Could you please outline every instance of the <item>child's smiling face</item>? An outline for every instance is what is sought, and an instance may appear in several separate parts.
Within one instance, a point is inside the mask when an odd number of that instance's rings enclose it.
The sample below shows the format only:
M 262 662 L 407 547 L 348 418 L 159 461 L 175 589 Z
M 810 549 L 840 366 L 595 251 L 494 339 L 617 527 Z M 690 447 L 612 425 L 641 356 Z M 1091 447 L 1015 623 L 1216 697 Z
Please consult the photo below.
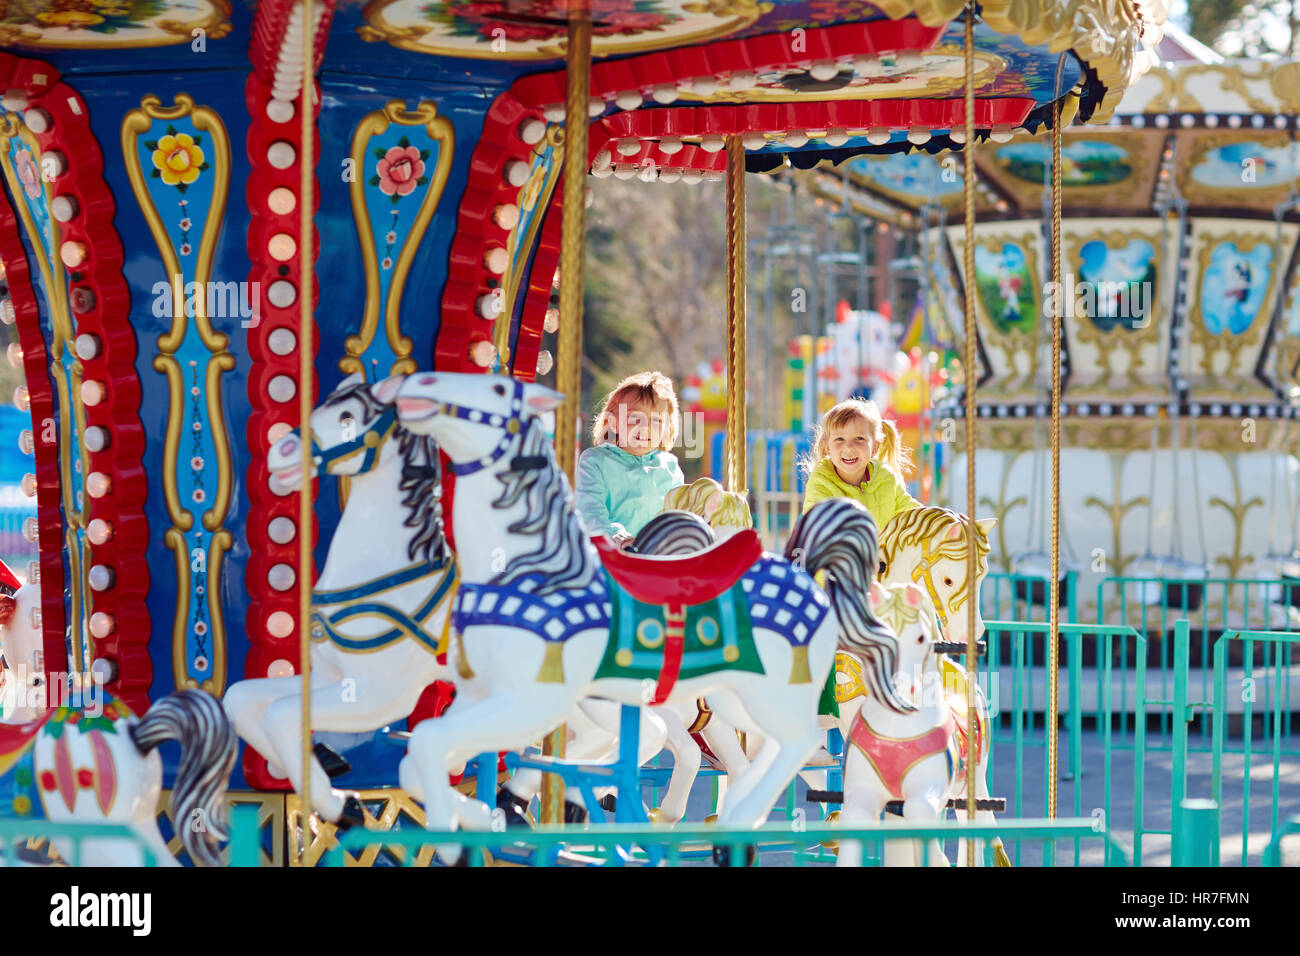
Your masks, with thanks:
M 660 448 L 666 422 L 663 412 L 649 405 L 641 403 L 619 405 L 615 420 L 611 424 L 617 436 L 616 440 L 619 447 L 637 456 L 644 455 Z
M 831 460 L 840 478 L 850 484 L 859 484 L 863 481 L 869 463 L 875 452 L 875 442 L 866 420 L 857 418 L 827 430 L 827 446 Z

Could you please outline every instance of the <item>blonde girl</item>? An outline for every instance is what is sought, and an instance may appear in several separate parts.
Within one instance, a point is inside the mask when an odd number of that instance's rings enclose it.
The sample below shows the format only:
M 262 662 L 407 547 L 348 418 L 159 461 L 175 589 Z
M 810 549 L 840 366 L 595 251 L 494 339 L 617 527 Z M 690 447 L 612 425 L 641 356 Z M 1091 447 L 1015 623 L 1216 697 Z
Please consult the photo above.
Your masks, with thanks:
M 911 467 L 910 453 L 901 441 L 895 423 L 883 419 L 877 406 L 869 400 L 847 399 L 830 408 L 815 432 L 812 458 L 805 464 L 808 474 L 803 509 L 805 513 L 818 502 L 837 496 L 853 498 L 866 506 L 880 529 L 896 514 L 921 505 L 907 491 L 902 476 L 903 471 Z
M 672 449 L 677 435 L 678 403 L 671 380 L 656 370 L 626 377 L 606 396 L 592 429 L 592 446 L 579 457 L 576 479 L 576 510 L 589 535 L 609 535 L 622 548 L 662 509 L 666 492 L 684 484 L 684 477 Z

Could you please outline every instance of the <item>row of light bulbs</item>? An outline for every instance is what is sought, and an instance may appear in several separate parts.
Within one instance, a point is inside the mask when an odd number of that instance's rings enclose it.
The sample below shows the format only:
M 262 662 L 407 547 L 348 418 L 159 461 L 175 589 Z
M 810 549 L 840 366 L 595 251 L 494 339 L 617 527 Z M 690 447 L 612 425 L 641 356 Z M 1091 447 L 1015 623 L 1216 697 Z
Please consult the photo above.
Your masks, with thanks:
M 621 90 L 613 95 L 612 102 L 619 110 L 630 111 L 640 108 L 648 99 L 660 105 L 675 103 L 682 93 L 706 98 L 723 91 L 744 92 L 755 88 L 760 80 L 756 70 L 743 69 L 655 84 L 649 88 Z M 883 76 L 887 70 L 881 56 L 863 54 L 855 56 L 816 59 L 810 62 L 806 70 L 812 78 L 821 82 L 832 80 L 846 68 L 851 68 L 857 77 Z M 895 66 L 902 71 L 914 70 L 922 65 L 925 56 L 919 51 L 900 51 L 894 55 Z M 559 123 L 565 120 L 565 103 L 556 101 L 543 107 L 543 114 L 548 122 Z M 589 117 L 594 118 L 603 114 L 610 104 L 604 96 L 591 96 L 588 103 Z

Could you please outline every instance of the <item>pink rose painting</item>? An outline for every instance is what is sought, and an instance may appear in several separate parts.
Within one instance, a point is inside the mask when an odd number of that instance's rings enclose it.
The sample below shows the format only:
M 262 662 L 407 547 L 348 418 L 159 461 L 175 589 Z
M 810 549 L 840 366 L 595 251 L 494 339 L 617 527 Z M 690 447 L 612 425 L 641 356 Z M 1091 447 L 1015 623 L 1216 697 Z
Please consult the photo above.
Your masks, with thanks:
M 428 181 L 425 171 L 429 150 L 421 150 L 412 145 L 407 137 L 403 136 L 396 145 L 387 149 L 377 148 L 373 151 L 378 160 L 375 173 L 370 180 L 371 186 L 378 186 L 382 193 L 392 197 L 394 205 L 404 196 L 411 194 L 418 185 L 426 185 Z
M 39 179 L 39 172 L 30 152 L 24 149 L 16 152 L 14 164 L 16 172 L 26 194 L 30 198 L 34 199 L 39 197 L 41 193 L 41 187 Z

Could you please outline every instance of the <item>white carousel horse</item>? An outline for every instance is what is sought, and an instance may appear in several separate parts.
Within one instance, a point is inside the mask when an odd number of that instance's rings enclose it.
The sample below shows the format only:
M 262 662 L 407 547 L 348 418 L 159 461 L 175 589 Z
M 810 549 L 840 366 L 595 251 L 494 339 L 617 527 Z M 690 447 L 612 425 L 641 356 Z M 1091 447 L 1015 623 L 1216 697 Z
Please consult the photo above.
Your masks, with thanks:
M 458 659 L 458 686 L 477 685 L 474 699 L 460 695 L 441 719 L 422 722 L 412 733 L 401 779 L 421 781 L 429 829 L 490 828 L 490 815 L 447 785 L 447 767 L 480 752 L 524 747 L 555 724 L 585 695 L 642 705 L 645 667 L 658 673 L 653 700 L 695 700 L 707 694 L 712 708 L 736 727 L 763 732 L 768 743 L 733 788 L 719 821 L 722 826 L 759 826 L 784 786 L 820 743 L 816 706 L 839 643 L 892 670 L 895 639 L 875 618 L 866 600 L 877 551 L 875 526 L 863 506 L 843 498 L 823 503 L 799 520 L 789 546 L 802 548 L 807 571 L 776 555 L 763 555 L 755 534 L 743 532 L 699 556 L 672 558 L 620 555 L 606 539 L 596 539 L 619 590 L 609 591 L 596 552 L 572 510 L 572 493 L 538 421 L 538 414 L 558 407 L 563 397 L 546 388 L 489 375 L 417 373 L 400 385 L 396 405 L 405 428 L 434 435 L 458 474 L 455 525 L 482 530 L 458 542 L 462 581 L 452 614 L 464 641 L 449 652 Z M 707 664 L 681 678 L 685 617 L 700 604 L 720 598 L 717 606 L 739 606 L 756 622 L 750 634 L 713 618 L 697 622 Z M 625 618 L 636 593 L 665 609 L 663 622 L 651 616 Z M 713 570 L 712 588 L 684 572 L 681 562 Z M 827 570 L 828 591 L 821 591 L 810 575 Z M 449 862 L 459 858 L 459 846 L 444 847 Z M 895 696 L 900 711 L 913 705 Z
M 973 731 L 967 718 L 966 699 L 944 684 L 942 668 L 934 647 L 938 629 L 932 602 L 917 584 L 872 585 L 871 605 L 897 634 L 899 672 L 894 676 L 868 662 L 863 671 L 872 692 L 863 697 L 846 739 L 842 825 L 873 824 L 880 821 L 888 800 L 903 800 L 903 819 L 907 823 L 936 821 L 945 817 L 948 799 L 965 795 L 965 760 L 976 760 L 976 798 L 987 799 L 988 726 L 982 692 L 977 688 L 977 713 Z M 924 861 L 923 841 L 886 841 L 885 865 L 919 865 Z M 910 713 L 900 713 L 880 702 L 877 687 L 889 682 L 916 707 Z M 859 841 L 840 840 L 837 866 L 861 866 L 862 848 Z M 929 840 L 929 865 L 944 865 L 948 862 L 937 840 Z M 993 823 L 992 811 L 982 810 L 975 815 L 980 823 Z M 967 841 L 960 840 L 959 865 L 963 864 Z M 1006 864 L 1000 841 L 995 841 L 1001 863 Z
M 0 596 L 0 651 L 8 664 L 4 692 L 22 723 L 0 723 L 0 816 L 32 822 L 38 834 L 41 821 L 120 824 L 130 829 L 140 841 L 117 838 L 85 838 L 80 845 L 79 864 L 87 866 L 142 866 L 144 845 L 158 865 L 179 865 L 161 837 L 156 817 L 162 786 L 162 763 L 155 749 L 166 740 L 180 742 L 182 760 L 171 795 L 172 820 L 190 857 L 198 865 L 220 866 L 219 843 L 228 837 L 225 792 L 237 752 L 235 735 L 218 701 L 204 691 L 184 690 L 155 701 L 144 718 L 134 717 L 124 703 L 93 686 L 81 692 L 69 687 L 46 688 L 41 657 L 41 631 L 31 625 L 30 609 L 39 605 L 39 587 L 28 583 L 12 596 Z M 49 841 L 64 861 L 74 859 L 70 837 Z
M 346 378 L 311 416 L 313 478 L 321 467 L 331 474 L 351 477 L 350 491 L 312 597 L 312 730 L 370 732 L 410 715 L 428 684 L 450 678 L 450 671 L 436 659 L 450 641 L 448 615 L 457 575 L 443 535 L 438 449 L 433 440 L 401 429 L 391 402 L 379 401 L 359 373 Z M 223 703 L 238 733 L 301 792 L 301 678 L 297 675 L 243 680 L 229 687 Z M 324 819 L 351 826 L 364 821 L 358 798 L 333 788 L 319 757 L 338 757 L 318 748 L 311 762 L 313 808 Z M 280 439 L 268 452 L 268 469 L 281 487 L 297 485 L 301 464 L 301 438 L 293 431 Z

